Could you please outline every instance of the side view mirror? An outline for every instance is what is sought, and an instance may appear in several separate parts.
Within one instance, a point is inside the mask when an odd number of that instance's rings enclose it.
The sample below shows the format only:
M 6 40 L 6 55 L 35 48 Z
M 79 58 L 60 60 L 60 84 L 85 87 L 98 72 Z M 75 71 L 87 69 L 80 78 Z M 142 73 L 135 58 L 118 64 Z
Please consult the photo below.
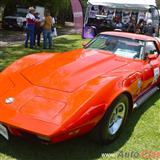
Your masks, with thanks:
M 87 46 L 88 42 L 82 42 L 83 49 L 84 48 Z
M 156 54 L 151 54 L 147 56 L 147 58 L 149 61 L 157 59 L 158 55 Z

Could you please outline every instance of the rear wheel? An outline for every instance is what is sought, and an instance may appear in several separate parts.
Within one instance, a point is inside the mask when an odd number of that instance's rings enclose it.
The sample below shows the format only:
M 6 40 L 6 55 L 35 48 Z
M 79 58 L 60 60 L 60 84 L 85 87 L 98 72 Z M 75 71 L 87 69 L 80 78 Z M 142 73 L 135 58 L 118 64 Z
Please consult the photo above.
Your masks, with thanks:
M 114 100 L 114 101 L 109 108 L 105 114 L 103 118 L 96 127 L 93 131 L 92 136 L 95 140 L 101 143 L 102 143 L 106 144 L 111 142 L 116 139 L 124 126 L 125 123 L 128 115 L 129 109 L 129 102 L 128 97 L 124 94 L 122 94 Z

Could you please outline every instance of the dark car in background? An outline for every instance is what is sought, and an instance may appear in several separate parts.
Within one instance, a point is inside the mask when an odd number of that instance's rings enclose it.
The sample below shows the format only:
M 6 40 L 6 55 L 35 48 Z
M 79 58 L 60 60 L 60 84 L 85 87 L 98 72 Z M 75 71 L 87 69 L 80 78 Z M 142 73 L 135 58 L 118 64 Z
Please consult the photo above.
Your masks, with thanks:
M 25 7 L 20 6 L 16 6 L 16 7 L 11 13 L 6 11 L 6 13 L 4 17 L 3 16 L 2 27 L 6 29 L 12 28 L 11 29 L 15 28 L 13 29 L 23 29 L 25 27 L 26 21 L 27 8 Z

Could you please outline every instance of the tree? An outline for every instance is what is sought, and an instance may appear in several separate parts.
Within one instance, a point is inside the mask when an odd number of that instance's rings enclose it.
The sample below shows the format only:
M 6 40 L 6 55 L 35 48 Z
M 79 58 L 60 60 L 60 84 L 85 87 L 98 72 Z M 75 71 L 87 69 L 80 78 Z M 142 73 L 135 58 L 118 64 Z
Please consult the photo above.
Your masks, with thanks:
M 52 15 L 58 17 L 59 22 L 64 23 L 66 19 L 67 20 L 73 20 L 72 10 L 70 0 L 60 0 L 62 1 L 56 0 L 40 0 L 42 1 L 36 0 L 0 0 L 0 5 L 4 7 L 10 6 L 9 9 L 13 7 L 17 4 L 27 6 L 27 7 L 31 6 L 35 6 L 40 5 L 38 6 L 43 6 L 51 11 Z M 82 4 L 82 5 L 85 9 L 87 2 L 87 0 L 80 0 Z

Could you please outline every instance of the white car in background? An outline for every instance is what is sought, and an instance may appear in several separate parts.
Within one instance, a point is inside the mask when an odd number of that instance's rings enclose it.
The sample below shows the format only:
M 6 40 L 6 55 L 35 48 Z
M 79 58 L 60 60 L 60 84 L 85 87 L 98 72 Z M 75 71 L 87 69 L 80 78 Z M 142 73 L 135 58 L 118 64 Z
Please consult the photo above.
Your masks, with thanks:
M 3 22 L 3 28 L 8 28 L 6 29 L 12 28 L 10 29 L 14 28 L 19 29 L 17 28 L 22 29 L 24 29 L 26 25 L 26 16 L 28 12 L 28 11 L 27 7 L 17 7 L 16 9 L 16 13 L 13 15 L 9 15 L 4 17 Z M 38 12 L 40 15 L 40 17 L 43 17 L 44 15 L 44 7 L 36 6 L 35 8 L 37 13 Z
M 24 25 L 25 27 L 26 21 L 27 8 L 16 7 L 18 8 L 16 8 L 16 13 L 12 15 L 5 16 L 3 19 L 3 28 L 18 28 L 23 29 Z

